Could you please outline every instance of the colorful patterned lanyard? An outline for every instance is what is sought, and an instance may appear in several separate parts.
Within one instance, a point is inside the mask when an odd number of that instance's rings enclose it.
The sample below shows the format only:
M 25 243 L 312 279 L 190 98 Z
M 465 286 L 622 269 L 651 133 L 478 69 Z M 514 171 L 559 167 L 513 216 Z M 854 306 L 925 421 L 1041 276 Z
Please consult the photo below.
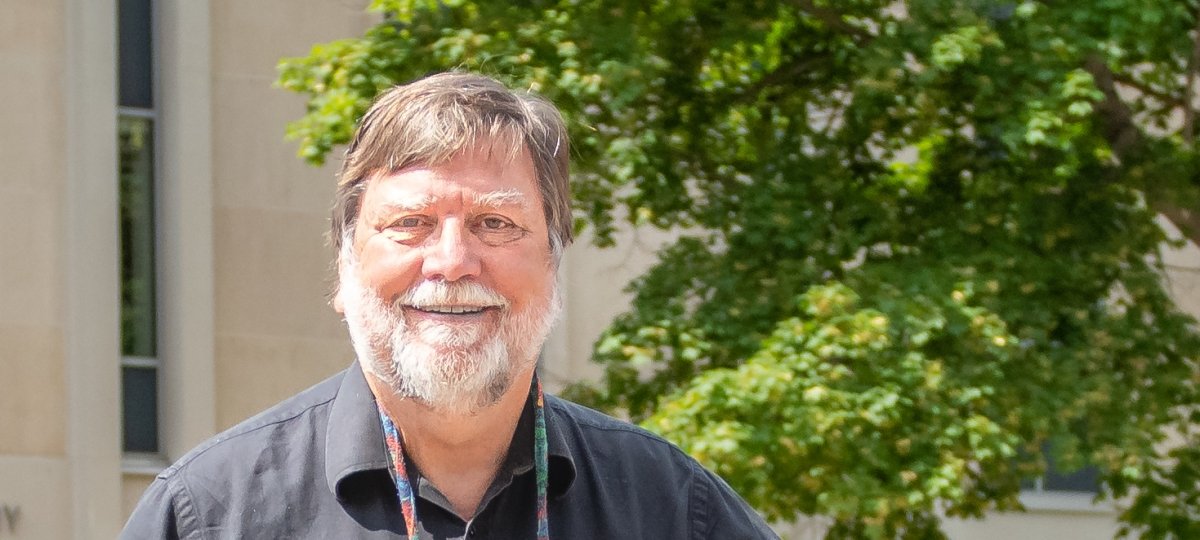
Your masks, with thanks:
M 548 477 L 548 447 L 544 411 L 544 398 L 540 381 L 536 379 L 531 388 L 531 397 L 536 397 L 534 445 L 534 452 L 538 498 L 537 509 L 537 540 L 549 540 L 547 499 Z M 394 479 L 406 526 L 407 535 L 410 540 L 418 540 L 418 533 L 414 491 L 409 481 L 405 466 L 399 431 L 388 415 L 380 407 L 379 412 L 385 436 L 386 444 L 395 474 Z

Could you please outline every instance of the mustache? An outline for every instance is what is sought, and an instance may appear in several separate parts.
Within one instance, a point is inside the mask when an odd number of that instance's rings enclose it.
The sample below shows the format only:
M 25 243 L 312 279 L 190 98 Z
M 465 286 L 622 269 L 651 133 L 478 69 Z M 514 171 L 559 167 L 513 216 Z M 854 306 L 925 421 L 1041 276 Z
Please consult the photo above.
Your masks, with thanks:
M 411 306 L 420 308 L 425 307 L 450 306 L 478 307 L 483 308 L 488 307 L 507 308 L 509 303 L 506 298 L 490 288 L 475 281 L 460 281 L 450 282 L 439 280 L 424 280 L 406 291 L 395 300 L 394 307 Z

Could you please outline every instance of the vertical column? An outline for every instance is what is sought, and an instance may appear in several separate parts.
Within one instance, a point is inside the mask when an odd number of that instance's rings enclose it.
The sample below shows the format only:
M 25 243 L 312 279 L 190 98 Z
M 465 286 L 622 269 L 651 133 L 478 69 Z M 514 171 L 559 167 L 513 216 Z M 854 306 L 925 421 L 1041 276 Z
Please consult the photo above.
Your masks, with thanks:
M 213 208 L 211 27 L 209 0 L 165 0 L 158 2 L 159 79 L 161 162 L 159 240 L 160 315 L 161 395 L 166 397 L 160 401 L 162 453 L 172 461 L 212 434 L 215 428 Z
M 69 516 L 73 538 L 115 538 L 121 525 L 120 511 L 119 330 L 118 216 L 115 93 L 115 5 L 113 0 L 66 0 L 66 46 L 65 85 L 66 135 L 64 154 L 67 164 L 63 258 L 65 264 L 63 304 L 68 422 L 67 449 L 70 491 Z

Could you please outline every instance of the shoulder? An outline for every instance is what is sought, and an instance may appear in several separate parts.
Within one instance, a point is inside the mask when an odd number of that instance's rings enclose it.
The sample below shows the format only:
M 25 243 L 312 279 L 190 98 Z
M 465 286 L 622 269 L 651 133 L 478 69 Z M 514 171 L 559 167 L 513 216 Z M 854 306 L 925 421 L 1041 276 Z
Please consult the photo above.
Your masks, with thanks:
M 630 458 L 647 457 L 667 457 L 685 464 L 695 461 L 675 445 L 662 437 L 630 422 L 618 419 L 590 408 L 553 396 L 546 396 L 548 409 L 552 411 L 555 427 L 569 437 L 567 442 L 586 444 L 599 444 L 621 448 Z
M 634 481 L 638 489 L 669 488 L 676 491 L 685 489 L 695 480 L 702 469 L 694 459 L 666 439 L 641 427 L 580 405 L 552 396 L 547 396 L 547 424 L 551 455 L 563 455 L 569 458 L 573 469 L 579 480 L 586 484 L 593 479 L 615 479 L 619 482 Z
M 638 426 L 577 404 L 547 395 L 548 422 L 553 422 L 553 433 L 549 434 L 553 451 L 554 439 L 567 448 L 577 476 L 571 489 L 598 495 L 591 502 L 600 506 L 622 500 L 637 504 L 633 507 L 600 509 L 607 515 L 620 515 L 626 521 L 635 520 L 640 530 L 661 530 L 664 538 L 778 538 L 758 515 L 719 477 L 701 466 L 695 459 L 661 436 Z M 605 520 L 601 517 L 593 517 L 593 523 Z
M 323 448 L 329 408 L 337 394 L 344 371 L 240 423 L 202 443 L 159 473 L 145 492 L 126 525 L 122 538 L 185 538 L 198 534 L 212 523 L 219 523 L 243 508 L 265 509 L 274 504 L 263 496 L 267 493 L 291 493 L 300 484 L 312 484 L 317 471 L 324 472 L 318 465 Z
M 224 467 L 231 458 L 241 461 L 250 453 L 266 450 L 281 443 L 294 442 L 313 442 L 313 438 L 324 435 L 323 424 L 328 415 L 328 409 L 336 396 L 342 379 L 346 375 L 343 371 L 301 392 L 214 436 L 196 447 L 159 474 L 159 478 L 168 478 L 192 468 L 217 466 Z M 278 440 L 281 432 L 290 433 L 286 440 Z

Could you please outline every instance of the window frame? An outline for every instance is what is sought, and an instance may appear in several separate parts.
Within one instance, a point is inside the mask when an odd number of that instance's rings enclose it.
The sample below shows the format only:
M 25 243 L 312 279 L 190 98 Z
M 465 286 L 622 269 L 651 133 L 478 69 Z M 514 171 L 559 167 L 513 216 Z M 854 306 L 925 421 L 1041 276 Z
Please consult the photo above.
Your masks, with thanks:
M 119 394 L 121 401 L 119 407 L 121 430 L 119 437 L 122 460 L 122 472 L 143 474 L 160 472 L 168 463 L 164 451 L 163 416 L 162 351 L 162 318 L 161 233 L 158 222 L 162 212 L 161 195 L 163 164 L 163 151 L 160 142 L 162 127 L 160 111 L 162 107 L 160 76 L 160 37 L 158 21 L 161 1 L 147 0 L 149 11 L 149 74 L 151 99 L 150 108 L 122 105 L 120 91 L 121 58 L 119 53 L 121 37 L 120 16 L 121 0 L 114 0 L 114 24 L 118 54 L 116 54 L 117 90 L 115 103 L 116 125 L 120 125 L 121 118 L 147 119 L 150 125 L 151 151 L 150 181 L 151 185 L 153 273 L 155 282 L 152 304 L 154 335 L 154 356 L 127 355 L 121 352 L 118 378 L 123 388 L 125 384 L 124 372 L 128 368 L 153 370 L 156 400 L 151 415 L 154 420 L 154 451 L 137 451 L 128 449 L 125 438 L 126 424 L 125 404 L 123 391 Z M 119 200 L 121 196 L 119 184 L 116 192 Z M 118 174 L 121 167 L 118 148 Z M 123 270 L 117 275 L 123 280 Z
M 156 325 L 158 453 L 119 453 L 123 482 L 155 475 L 217 431 L 216 375 L 213 129 L 212 13 L 209 0 L 152 0 L 151 26 L 154 123 Z M 118 413 L 114 446 L 121 449 L 120 388 L 114 383 L 115 399 L 110 399 Z M 115 39 L 115 17 L 107 26 Z M 119 381 L 120 367 L 115 367 L 114 380 Z M 115 199 L 117 183 L 110 187 Z M 106 103 L 118 104 L 118 96 Z M 114 355 L 114 365 L 119 355 L 119 347 Z M 113 281 L 114 290 L 119 284 L 119 278 Z M 115 259 L 117 250 L 107 252 Z
M 1090 491 L 1059 489 L 1049 489 L 1045 487 L 1047 475 L 1054 474 L 1065 476 L 1078 473 L 1094 465 L 1089 465 L 1065 474 L 1057 470 L 1049 445 L 1045 445 L 1041 451 L 1047 462 L 1047 469 L 1041 476 L 1031 479 L 1032 486 L 1022 487 L 1019 497 L 1020 502 L 1027 510 L 1040 511 L 1109 514 L 1117 512 L 1117 507 L 1111 499 L 1096 501 L 1103 491 L 1103 484 L 1099 483 Z

